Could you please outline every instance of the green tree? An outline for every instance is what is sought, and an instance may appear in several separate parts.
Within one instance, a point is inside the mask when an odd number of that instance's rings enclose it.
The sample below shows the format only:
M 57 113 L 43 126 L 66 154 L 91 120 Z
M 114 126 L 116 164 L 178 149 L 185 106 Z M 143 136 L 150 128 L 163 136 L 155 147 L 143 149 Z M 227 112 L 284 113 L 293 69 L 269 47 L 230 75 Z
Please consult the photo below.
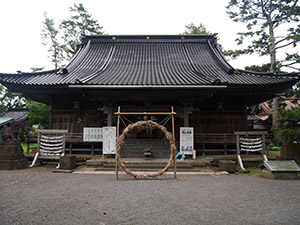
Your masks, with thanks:
M 239 36 L 236 40 L 239 45 L 243 44 L 245 39 L 250 38 L 252 42 L 246 48 L 238 50 L 231 50 L 224 53 L 226 54 L 235 57 L 245 54 L 250 54 L 257 53 L 261 55 L 270 55 L 270 72 L 278 71 L 284 67 L 289 67 L 295 69 L 299 69 L 300 57 L 298 53 L 290 53 L 286 52 L 286 57 L 278 61 L 276 53 L 281 50 L 290 46 L 296 47 L 300 40 L 300 24 L 298 23 L 300 18 L 300 8 L 297 4 L 299 0 L 230 0 L 227 7 L 228 11 L 227 12 L 233 21 L 238 22 L 246 23 L 247 32 L 240 32 Z M 278 108 L 280 105 L 279 97 L 274 97 L 272 106 L 273 110 L 272 116 L 273 118 L 273 127 L 278 128 L 277 117 L 278 119 Z M 275 34 L 278 29 L 283 29 L 287 27 L 285 35 L 276 36 Z M 278 134 L 274 133 L 274 139 L 278 142 L 280 138 Z
M 31 68 L 32 72 L 36 72 L 43 71 L 45 67 L 33 67 Z
M 185 25 L 186 29 L 183 34 L 185 35 L 202 34 L 206 35 L 209 34 L 213 34 L 209 32 L 204 25 L 205 24 L 200 23 L 200 24 L 201 25 L 197 26 L 193 23 L 189 23 L 191 24 Z
M 273 128 L 273 130 L 280 133 L 285 143 L 293 143 L 295 142 L 300 143 L 300 124 L 299 126 L 300 118 L 300 107 L 295 107 L 288 110 L 286 110 L 283 108 L 279 108 L 279 112 L 277 122 L 279 123 L 279 127 L 277 128 Z
M 0 85 L 0 114 L 1 114 L 7 110 L 9 108 L 14 108 L 23 107 L 24 103 L 24 98 L 21 96 L 11 92 L 6 88 L 4 86 Z
M 48 128 L 50 112 L 50 106 L 49 106 L 45 104 L 30 100 L 25 100 L 26 104 L 26 106 L 29 110 L 28 115 L 29 116 L 28 123 L 30 126 L 35 125 L 39 125 L 39 126 L 44 128 Z
M 49 58 L 50 58 L 56 69 L 60 67 L 64 59 L 62 46 L 61 45 L 59 41 L 59 31 L 53 19 L 48 17 L 47 13 L 45 11 L 44 16 L 43 27 L 41 35 L 42 39 L 42 44 L 48 46 L 48 51 L 50 54 Z
M 98 21 L 92 18 L 92 17 L 84 7 L 81 3 L 78 5 L 74 4 L 74 6 L 70 7 L 71 17 L 67 20 L 63 20 L 60 25 L 61 29 L 63 33 L 62 39 L 63 37 L 64 42 L 62 46 L 66 54 L 67 59 L 71 58 L 75 52 L 78 44 L 80 43 L 82 35 L 103 35 L 102 27 L 99 25 Z
M 236 40 L 239 45 L 243 44 L 246 38 L 251 38 L 251 43 L 246 48 L 238 50 L 231 50 L 226 52 L 226 54 L 235 57 L 245 54 L 259 53 L 261 55 L 270 55 L 270 71 L 273 72 L 283 67 L 288 67 L 296 69 L 299 69 L 300 57 L 298 53 L 286 53 L 286 57 L 278 61 L 276 53 L 281 49 L 291 46 L 296 47 L 300 40 L 300 24 L 298 23 L 300 18 L 300 8 L 297 4 L 299 0 L 230 0 L 227 7 L 228 11 L 227 12 L 233 21 L 245 23 L 248 30 L 247 32 L 239 32 L 239 36 Z M 275 34 L 278 29 L 283 29 L 287 27 L 285 35 L 276 36 Z
M 260 66 L 256 65 L 246 66 L 245 69 L 246 70 L 254 71 L 259 72 L 269 72 L 270 70 L 270 63 L 266 63 L 268 64 L 263 64 Z M 284 71 L 280 70 L 276 72 L 283 73 L 287 73 Z
M 69 19 L 63 20 L 58 24 L 52 18 L 48 17 L 47 13 L 45 11 L 44 18 L 43 27 L 41 35 L 42 39 L 42 44 L 48 47 L 49 56 L 54 65 L 56 69 L 63 66 L 63 64 L 73 56 L 76 50 L 77 46 L 81 41 L 82 35 L 103 35 L 102 28 L 99 24 L 97 20 L 93 19 L 92 17 L 84 7 L 81 3 L 78 5 L 74 4 L 74 6 L 70 7 L 70 11 L 71 15 Z

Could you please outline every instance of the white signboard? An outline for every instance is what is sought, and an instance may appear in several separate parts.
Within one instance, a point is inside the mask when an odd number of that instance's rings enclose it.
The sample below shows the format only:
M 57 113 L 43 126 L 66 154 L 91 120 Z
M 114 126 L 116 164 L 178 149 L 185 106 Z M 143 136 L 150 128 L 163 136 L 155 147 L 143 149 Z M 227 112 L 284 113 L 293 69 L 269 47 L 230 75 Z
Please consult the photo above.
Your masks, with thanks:
M 83 132 L 83 141 L 88 142 L 102 142 L 103 138 L 103 128 L 95 127 L 84 127 Z
M 192 155 L 193 154 L 194 144 L 194 137 L 193 132 L 194 134 L 193 127 L 180 127 L 180 152 L 188 155 Z
M 116 127 L 103 127 L 103 154 L 116 154 Z

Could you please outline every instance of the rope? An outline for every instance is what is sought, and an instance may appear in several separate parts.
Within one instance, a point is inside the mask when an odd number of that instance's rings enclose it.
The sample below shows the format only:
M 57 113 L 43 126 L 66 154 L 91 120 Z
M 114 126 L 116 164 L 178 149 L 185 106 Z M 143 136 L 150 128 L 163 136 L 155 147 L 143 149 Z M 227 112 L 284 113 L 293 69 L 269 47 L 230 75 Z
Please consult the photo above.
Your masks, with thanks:
M 62 154 L 64 144 L 63 141 L 63 136 L 51 136 L 41 135 L 40 144 L 40 151 L 41 155 L 57 156 Z
M 260 138 L 240 138 L 240 141 L 241 151 L 247 151 L 252 152 L 264 150 L 263 149 L 262 139 Z
M 126 127 L 127 126 L 125 122 L 124 121 L 120 115 L 120 119 L 124 126 Z
M 165 126 L 165 125 L 169 120 L 172 116 L 171 114 L 169 115 L 162 120 L 159 124 L 160 125 Z
M 146 121 L 140 121 L 133 124 L 128 125 L 119 138 L 118 137 L 117 144 L 117 148 L 116 152 L 117 156 L 117 162 L 120 168 L 124 170 L 127 174 L 132 176 L 136 178 L 137 179 L 143 179 L 149 177 L 156 177 L 161 175 L 167 171 L 169 169 L 173 162 L 174 156 L 175 156 L 177 151 L 174 139 L 173 138 L 171 133 L 167 131 L 167 129 L 163 126 L 162 126 L 157 123 L 150 120 Z M 136 129 L 140 130 L 151 129 L 149 130 L 156 129 L 160 129 L 165 136 L 168 141 L 169 139 L 170 147 L 170 157 L 168 162 L 166 166 L 158 172 L 150 174 L 138 174 L 134 173 L 126 167 L 121 159 L 121 155 L 120 157 L 122 146 L 125 144 L 126 136 L 131 130 Z
M 122 115 L 120 116 L 123 117 L 129 124 L 133 124 L 133 122 L 129 120 L 126 116 Z M 125 126 L 126 126 L 126 125 L 125 124 Z

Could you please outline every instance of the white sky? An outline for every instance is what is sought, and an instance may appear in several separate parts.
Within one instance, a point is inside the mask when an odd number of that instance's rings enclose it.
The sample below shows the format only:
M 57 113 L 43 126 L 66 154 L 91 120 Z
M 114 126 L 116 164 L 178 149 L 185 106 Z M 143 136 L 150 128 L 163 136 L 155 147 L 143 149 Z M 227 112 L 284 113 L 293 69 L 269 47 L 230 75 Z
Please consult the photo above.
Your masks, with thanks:
M 31 72 L 30 67 L 45 67 L 46 70 L 54 68 L 48 55 L 47 48 L 41 44 L 41 37 L 42 23 L 44 19 L 44 12 L 57 21 L 69 18 L 69 7 L 76 3 L 82 3 L 89 13 L 96 19 L 103 28 L 104 32 L 111 35 L 124 34 L 176 34 L 183 33 L 186 25 L 192 22 L 198 25 L 202 22 L 210 32 L 219 34 L 219 43 L 226 49 L 237 49 L 238 47 L 234 41 L 237 37 L 237 33 L 245 29 L 245 25 L 241 23 L 236 23 L 232 21 L 226 13 L 225 7 L 229 0 L 122 0 L 83 0 L 79 1 L 75 0 L 0 0 L 0 27 L 1 31 L 0 40 L 1 45 L 0 56 L 0 73 L 14 73 L 18 70 L 25 72 Z M 268 57 L 260 57 L 256 55 L 250 56 L 243 56 L 236 60 L 229 62 L 236 68 L 243 68 L 248 65 L 260 65 L 269 61 Z

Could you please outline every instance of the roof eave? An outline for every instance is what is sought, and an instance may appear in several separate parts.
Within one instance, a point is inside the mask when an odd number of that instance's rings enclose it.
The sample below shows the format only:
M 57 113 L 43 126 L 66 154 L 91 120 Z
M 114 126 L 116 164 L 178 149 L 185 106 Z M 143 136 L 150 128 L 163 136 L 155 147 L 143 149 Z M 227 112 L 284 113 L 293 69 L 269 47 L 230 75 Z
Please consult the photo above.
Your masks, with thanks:
M 103 89 L 146 89 L 144 88 L 151 89 L 187 89 L 185 88 L 194 89 L 225 89 L 229 86 L 225 85 L 68 85 L 69 88 L 73 88 L 88 89 L 98 89 L 96 88 Z

